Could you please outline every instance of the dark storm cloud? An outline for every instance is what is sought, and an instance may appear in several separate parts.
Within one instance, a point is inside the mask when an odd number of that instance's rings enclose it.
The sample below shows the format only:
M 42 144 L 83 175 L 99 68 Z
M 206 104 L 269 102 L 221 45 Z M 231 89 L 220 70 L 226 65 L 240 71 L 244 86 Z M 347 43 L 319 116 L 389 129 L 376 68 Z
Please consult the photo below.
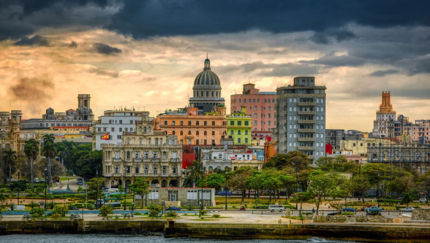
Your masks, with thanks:
M 376 71 L 370 74 L 369 75 L 369 76 L 376 77 L 383 77 L 387 75 L 399 73 L 399 71 L 394 69 L 391 69 L 387 70 L 382 70 Z
M 238 1 L 224 0 L 213 1 L 205 0 L 138 0 L 4 0 L 0 4 L 0 12 L 2 17 L 0 23 L 0 39 L 15 38 L 33 33 L 41 28 L 55 26 L 70 26 L 70 22 L 91 27 L 105 27 L 123 34 L 132 36 L 137 39 L 156 36 L 195 35 L 204 34 L 233 33 L 256 29 L 273 33 L 285 33 L 299 31 L 314 31 L 318 33 L 311 39 L 317 43 L 328 43 L 330 39 L 341 41 L 353 38 L 354 34 L 342 28 L 349 23 L 384 28 L 399 26 L 430 26 L 430 16 L 427 11 L 430 7 L 430 1 L 424 0 L 411 1 L 407 0 L 358 0 L 344 1 L 322 0 L 275 0 L 271 1 L 257 0 Z M 70 9 L 89 6 L 98 6 L 106 10 L 106 16 L 95 19 L 87 18 L 91 13 L 84 14 L 80 13 L 75 16 L 61 17 L 70 13 Z M 118 11 L 114 13 L 107 11 L 108 7 L 113 5 L 118 6 Z M 57 16 L 49 19 L 37 14 L 42 12 L 47 16 Z M 84 21 L 78 20 L 84 17 Z
M 319 73 L 320 68 L 314 65 L 300 64 L 287 63 L 277 64 L 266 64 L 262 62 L 254 62 L 238 65 L 227 65 L 214 68 L 215 72 L 221 75 L 226 75 L 235 72 L 235 73 L 248 74 L 256 71 L 255 75 L 263 77 L 280 77 L 298 75 L 298 76 L 305 75 L 313 75 Z
M 108 45 L 103 43 L 95 43 L 94 46 L 95 49 L 98 53 L 106 55 L 112 55 L 117 54 L 122 52 L 122 50 Z
M 31 38 L 25 37 L 14 43 L 14 45 L 21 46 L 49 46 L 49 44 L 48 40 L 44 37 L 37 35 L 36 35 Z
M 336 56 L 332 53 L 330 53 L 325 56 L 318 59 L 313 60 L 309 61 L 300 61 L 300 63 L 315 64 L 328 66 L 333 67 L 351 66 L 355 67 L 364 65 L 367 62 L 363 59 L 354 57 L 353 56 L 345 55 Z

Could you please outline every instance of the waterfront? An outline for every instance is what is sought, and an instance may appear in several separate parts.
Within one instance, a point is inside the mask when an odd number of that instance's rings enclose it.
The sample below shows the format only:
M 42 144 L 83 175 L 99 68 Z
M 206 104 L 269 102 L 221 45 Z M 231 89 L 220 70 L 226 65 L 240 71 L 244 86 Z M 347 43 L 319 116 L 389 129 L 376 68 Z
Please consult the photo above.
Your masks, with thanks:
M 168 243 L 203 242 L 201 241 L 210 242 L 225 242 L 225 239 L 209 239 L 185 238 L 169 238 L 167 239 L 161 236 L 128 235 L 108 234 L 89 234 L 85 235 L 65 234 L 58 235 L 48 234 L 39 234 L 37 235 L 8 235 L 0 237 L 2 242 L 27 243 L 37 243 L 41 242 L 48 243 L 56 243 L 60 242 L 65 243 L 85 243 L 89 242 L 94 243 L 114 243 L 118 242 L 125 243 Z M 248 242 L 257 243 L 285 243 L 283 242 L 292 243 L 352 243 L 356 241 L 327 240 L 322 238 L 315 238 L 317 237 L 304 240 L 232 240 L 228 240 L 229 243 L 244 243 Z

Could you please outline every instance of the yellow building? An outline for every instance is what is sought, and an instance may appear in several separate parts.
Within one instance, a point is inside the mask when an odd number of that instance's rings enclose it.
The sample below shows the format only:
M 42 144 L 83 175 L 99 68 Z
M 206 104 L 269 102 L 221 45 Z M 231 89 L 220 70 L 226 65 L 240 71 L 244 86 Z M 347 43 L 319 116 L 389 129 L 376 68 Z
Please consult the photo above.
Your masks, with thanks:
M 368 147 L 371 146 L 376 146 L 380 145 L 385 146 L 394 145 L 397 143 L 393 141 L 388 139 L 370 138 L 364 138 L 361 140 L 342 140 L 341 143 L 340 150 L 352 150 L 353 154 L 367 155 Z
M 234 144 L 239 145 L 251 145 L 251 129 L 252 131 L 251 120 L 252 122 L 251 116 L 246 115 L 246 107 L 242 106 L 240 111 L 232 112 L 232 114 L 231 115 L 227 115 L 227 135 L 233 138 L 234 142 Z

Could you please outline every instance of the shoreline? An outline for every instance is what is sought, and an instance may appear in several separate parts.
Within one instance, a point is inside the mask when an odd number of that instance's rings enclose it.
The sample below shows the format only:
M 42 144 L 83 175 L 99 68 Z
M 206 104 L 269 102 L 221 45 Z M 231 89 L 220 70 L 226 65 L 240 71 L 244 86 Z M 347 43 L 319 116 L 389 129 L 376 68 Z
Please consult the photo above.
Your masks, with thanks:
M 6 221 L 4 220 L 0 222 L 0 235 L 21 234 L 140 234 L 148 236 L 163 236 L 166 238 L 190 238 L 233 239 L 295 239 L 300 240 L 318 237 L 326 239 L 347 240 L 366 242 L 430 242 L 430 224 L 385 224 L 381 223 L 345 224 L 322 223 L 294 224 L 255 224 L 203 222 L 189 223 L 180 223 L 173 220 L 135 220 L 113 221 L 85 221 L 81 220 L 65 221 Z

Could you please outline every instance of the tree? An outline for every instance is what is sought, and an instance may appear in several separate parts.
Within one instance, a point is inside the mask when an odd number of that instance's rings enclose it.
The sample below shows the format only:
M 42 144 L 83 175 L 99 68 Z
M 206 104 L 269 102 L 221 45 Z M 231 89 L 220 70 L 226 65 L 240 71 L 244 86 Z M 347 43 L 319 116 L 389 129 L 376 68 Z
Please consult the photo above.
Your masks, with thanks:
M 102 168 L 103 155 L 103 151 L 81 151 L 80 156 L 72 165 L 73 172 L 77 175 L 86 178 L 92 178 L 96 176 L 96 171 L 98 171 L 93 168 Z
M 62 217 L 66 217 L 65 216 L 68 212 L 68 207 L 61 205 L 57 205 L 54 207 L 54 211 L 53 209 L 52 214 L 58 214 Z
M 309 165 L 309 161 L 306 155 L 298 151 L 291 151 L 293 152 L 289 152 L 286 154 L 277 154 L 273 157 L 266 163 L 263 165 L 263 169 L 270 168 L 276 168 L 277 170 L 281 170 L 285 167 L 292 167 L 297 168 L 300 170 L 307 169 Z
M 344 207 L 347 207 L 347 199 L 350 195 L 350 193 L 347 187 L 344 183 L 343 185 L 339 187 L 341 188 L 337 188 L 332 191 L 331 190 L 330 196 L 332 196 L 335 201 L 335 198 L 340 198 L 345 200 L 345 204 Z M 342 209 L 341 205 L 340 208 L 341 209 Z
M 343 164 L 347 162 L 347 161 L 346 157 L 342 155 L 339 155 L 335 157 L 321 157 L 314 163 L 319 166 L 317 167 L 320 169 L 327 172 L 331 171 L 340 172 L 344 172 Z
M 3 205 L 6 200 L 6 196 L 2 193 L 0 195 L 0 207 L 1 209 Z
M 204 169 L 203 164 L 195 160 L 187 167 L 187 172 L 189 172 L 187 177 L 184 181 L 184 186 L 192 187 L 194 183 L 196 183 L 201 179 L 204 177 L 204 173 L 205 173 Z
M 371 185 L 368 178 L 364 175 L 359 175 L 350 179 L 347 183 L 347 190 L 354 193 L 358 193 L 360 194 L 362 198 L 362 202 L 364 203 L 364 195 L 367 190 L 371 187 Z
M 43 155 L 47 158 L 48 182 L 48 189 L 49 191 L 49 186 L 52 180 L 51 179 L 52 175 L 51 174 L 51 158 L 54 158 L 56 154 L 56 149 L 54 143 L 55 138 L 53 134 L 47 134 L 43 136 Z
M 415 186 L 415 184 L 413 180 L 413 178 L 414 177 L 405 175 L 405 176 L 400 177 L 396 178 L 388 184 L 388 187 L 390 191 L 393 191 L 398 193 L 399 194 L 406 194 L 413 190 Z
M 32 192 L 34 192 L 34 159 L 36 159 L 39 152 L 39 146 L 38 148 L 39 143 L 38 141 L 34 139 L 31 139 L 27 141 L 26 142 L 24 150 L 25 155 L 30 159 L 31 169 L 31 184 Z
M 293 192 L 295 187 L 297 187 L 297 180 L 294 175 L 283 173 L 279 176 L 279 179 L 286 191 L 286 198 L 287 200 L 291 192 Z
M 309 193 L 310 197 L 312 197 L 317 209 L 316 212 L 317 216 L 319 211 L 319 207 L 322 201 L 322 199 L 325 195 L 329 195 L 331 191 L 335 189 L 335 188 L 338 184 L 338 176 L 334 174 L 330 174 L 318 172 L 315 172 L 311 177 L 311 182 L 308 188 L 307 192 Z
M 109 214 L 113 214 L 113 209 L 111 205 L 104 205 L 98 210 L 100 211 L 100 215 L 104 217 L 108 216 Z
M 205 187 L 206 185 L 211 188 L 220 189 L 225 183 L 226 179 L 223 175 L 219 174 L 209 174 L 211 175 L 207 175 L 207 177 L 199 180 L 197 184 L 198 187 Z
M 421 176 L 418 180 L 418 189 L 419 189 L 424 192 L 426 192 L 427 197 L 427 201 L 429 201 L 430 197 L 430 171 L 428 171 L 428 172 Z
M 89 185 L 88 190 L 88 197 L 94 197 L 96 201 L 102 195 L 102 191 L 100 188 L 103 184 L 105 179 L 96 177 L 96 178 L 89 179 L 91 180 L 87 183 Z
M 406 204 L 407 208 L 409 204 L 409 203 L 413 201 L 413 195 L 412 197 L 411 193 L 406 193 L 405 195 L 404 193 L 402 200 L 401 199 L 401 204 Z
M 12 174 L 12 168 L 15 164 L 15 162 L 17 158 L 16 151 L 12 151 L 12 149 L 8 149 L 10 150 L 7 150 L 3 153 L 5 154 L 3 158 L 4 161 L 9 168 L 9 182 L 11 182 Z
M 65 160 L 72 152 L 76 147 L 78 145 L 72 141 L 63 140 L 62 142 L 58 143 L 55 144 L 57 152 L 58 157 L 59 156 L 61 164 L 64 166 L 65 166 L 64 161 L 65 163 Z
M 280 174 L 276 169 L 266 169 L 265 171 L 264 169 L 262 173 L 263 177 L 262 185 L 265 189 L 269 189 L 269 191 L 274 193 L 275 201 L 275 203 L 277 199 L 276 195 L 279 189 L 283 187 L 283 183 L 282 182 L 279 178 Z M 272 195 L 270 192 L 269 202 L 271 201 L 271 197 Z
M 242 202 L 244 201 L 245 193 L 248 188 L 246 183 L 248 179 L 252 174 L 252 169 L 249 167 L 241 167 L 236 170 L 232 172 L 231 171 L 231 176 L 229 180 L 228 179 L 228 184 L 230 185 L 233 190 L 237 190 L 241 191 L 242 195 Z
M 135 193 L 141 196 L 141 208 L 143 208 L 144 196 L 148 194 L 149 192 L 149 184 L 147 180 L 142 178 L 138 178 L 135 182 L 135 183 L 130 185 L 130 189 Z

